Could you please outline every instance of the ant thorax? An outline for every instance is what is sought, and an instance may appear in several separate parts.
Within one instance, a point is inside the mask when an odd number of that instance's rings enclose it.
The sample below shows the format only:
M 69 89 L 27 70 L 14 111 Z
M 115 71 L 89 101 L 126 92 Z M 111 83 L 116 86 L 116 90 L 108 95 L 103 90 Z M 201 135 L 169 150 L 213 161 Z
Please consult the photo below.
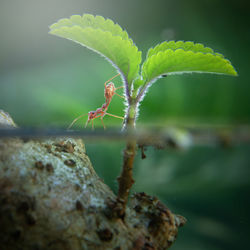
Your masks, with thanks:
M 98 108 L 95 113 L 96 115 L 101 114 L 103 114 L 104 113 L 102 108 Z
M 106 111 L 108 108 L 109 103 L 105 103 L 103 104 L 101 109 L 104 111 Z

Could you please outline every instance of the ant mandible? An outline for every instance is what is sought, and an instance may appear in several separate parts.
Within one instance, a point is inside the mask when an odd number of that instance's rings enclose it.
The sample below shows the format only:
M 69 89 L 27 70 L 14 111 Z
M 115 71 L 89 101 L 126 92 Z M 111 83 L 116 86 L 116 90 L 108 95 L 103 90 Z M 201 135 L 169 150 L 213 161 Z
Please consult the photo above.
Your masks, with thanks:
M 107 115 L 121 119 L 125 119 L 122 117 L 118 116 L 108 113 L 107 112 L 109 106 L 112 99 L 114 95 L 116 95 L 122 98 L 125 98 L 115 92 L 116 90 L 125 87 L 123 86 L 116 88 L 115 87 L 114 83 L 110 82 L 111 80 L 120 75 L 120 73 L 119 73 L 104 83 L 104 92 L 105 102 L 102 106 L 101 108 L 97 108 L 95 111 L 91 111 L 86 114 L 81 115 L 75 119 L 73 121 L 69 126 L 68 129 L 70 129 L 77 120 L 86 115 L 88 115 L 88 119 L 85 125 L 85 129 L 86 128 L 89 122 L 92 121 L 92 130 L 94 127 L 93 120 L 100 117 L 104 128 L 105 130 L 106 128 L 103 121 L 103 117 L 106 115 Z

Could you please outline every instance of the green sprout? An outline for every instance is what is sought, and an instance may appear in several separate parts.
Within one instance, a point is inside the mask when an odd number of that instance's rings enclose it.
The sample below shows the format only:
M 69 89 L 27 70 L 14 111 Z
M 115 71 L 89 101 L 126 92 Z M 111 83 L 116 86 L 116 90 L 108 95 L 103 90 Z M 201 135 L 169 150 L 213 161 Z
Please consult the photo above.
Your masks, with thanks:
M 106 19 L 101 16 L 94 16 L 87 13 L 82 16 L 78 15 L 74 15 L 69 18 L 59 20 L 58 22 L 50 26 L 50 33 L 73 41 L 101 55 L 111 63 L 116 69 L 120 75 L 123 81 L 126 103 L 126 110 L 123 125 L 123 129 L 127 131 L 134 131 L 139 110 L 138 108 L 150 86 L 158 79 L 164 76 L 186 73 L 210 73 L 237 76 L 237 72 L 229 61 L 221 54 L 214 52 L 214 50 L 199 43 L 179 41 L 165 41 L 148 50 L 146 58 L 142 64 L 141 52 L 130 37 L 126 31 L 109 19 Z M 119 184 L 118 199 L 123 205 L 123 215 L 125 212 L 125 207 L 127 202 L 130 189 L 134 182 L 132 175 L 133 163 L 136 150 L 136 141 L 132 139 L 127 142 L 127 145 L 124 154 L 123 167 L 121 175 L 118 179 Z

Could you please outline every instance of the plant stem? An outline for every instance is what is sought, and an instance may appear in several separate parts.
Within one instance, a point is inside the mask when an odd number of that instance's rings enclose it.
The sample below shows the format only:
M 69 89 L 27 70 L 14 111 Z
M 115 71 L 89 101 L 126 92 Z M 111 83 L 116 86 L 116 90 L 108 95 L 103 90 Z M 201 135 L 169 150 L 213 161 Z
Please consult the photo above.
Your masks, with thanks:
M 119 183 L 118 195 L 117 199 L 122 204 L 120 213 L 121 217 L 124 217 L 125 213 L 126 205 L 127 203 L 130 190 L 134 182 L 133 175 L 133 165 L 134 159 L 136 152 L 136 140 L 134 139 L 129 139 L 127 142 L 125 150 L 123 152 L 123 164 L 122 171 L 120 177 L 118 177 L 118 185 Z M 134 99 L 130 99 L 128 108 L 126 114 L 124 129 L 132 131 L 135 129 L 135 122 L 137 107 L 136 109 L 137 104 Z

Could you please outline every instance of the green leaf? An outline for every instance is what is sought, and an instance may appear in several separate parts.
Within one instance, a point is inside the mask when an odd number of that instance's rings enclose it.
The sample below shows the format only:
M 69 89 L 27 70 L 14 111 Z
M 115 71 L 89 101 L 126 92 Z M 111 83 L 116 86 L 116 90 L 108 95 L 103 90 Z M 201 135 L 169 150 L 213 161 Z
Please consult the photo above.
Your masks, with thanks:
M 90 27 L 96 29 L 100 29 L 104 31 L 108 31 L 115 35 L 121 36 L 123 40 L 130 40 L 132 41 L 129 37 L 126 31 L 122 30 L 122 29 L 119 25 L 114 23 L 113 21 L 109 19 L 105 19 L 101 16 L 94 16 L 90 14 L 84 14 L 83 16 L 77 15 L 73 15 L 69 18 L 60 19 L 57 23 L 51 25 L 50 28 L 51 30 L 60 28 L 65 27 L 79 26 L 84 29 L 85 28 Z
M 133 87 L 132 96 L 136 96 L 138 94 L 136 94 L 139 88 L 145 84 L 144 80 L 139 77 L 135 79 L 133 83 Z
M 141 53 L 128 36 L 127 32 L 122 30 L 120 26 L 112 21 L 99 16 L 94 17 L 94 16 L 87 14 L 82 16 L 75 15 L 67 19 L 62 19 L 50 26 L 50 33 L 76 42 L 102 55 L 118 69 L 129 84 L 131 84 L 138 75 L 139 70 L 139 66 L 141 62 Z
M 154 80 L 164 74 L 176 74 L 197 72 L 200 73 L 213 73 L 218 74 L 237 75 L 235 70 L 229 61 L 225 59 L 220 55 L 212 53 L 204 53 L 200 52 L 186 51 L 182 49 L 173 50 L 168 48 L 167 50 L 158 52 L 147 58 L 142 67 L 142 75 L 144 82 L 150 82 Z
M 147 54 L 147 57 L 149 57 L 161 51 L 165 51 L 168 49 L 174 50 L 174 51 L 178 49 L 184 49 L 182 50 L 187 51 L 200 52 L 205 54 L 209 53 L 215 55 L 217 55 L 223 58 L 223 55 L 218 53 L 215 53 L 212 48 L 206 47 L 203 44 L 191 42 L 189 41 L 186 42 L 182 41 L 166 41 L 157 45 L 153 48 L 150 48 Z

